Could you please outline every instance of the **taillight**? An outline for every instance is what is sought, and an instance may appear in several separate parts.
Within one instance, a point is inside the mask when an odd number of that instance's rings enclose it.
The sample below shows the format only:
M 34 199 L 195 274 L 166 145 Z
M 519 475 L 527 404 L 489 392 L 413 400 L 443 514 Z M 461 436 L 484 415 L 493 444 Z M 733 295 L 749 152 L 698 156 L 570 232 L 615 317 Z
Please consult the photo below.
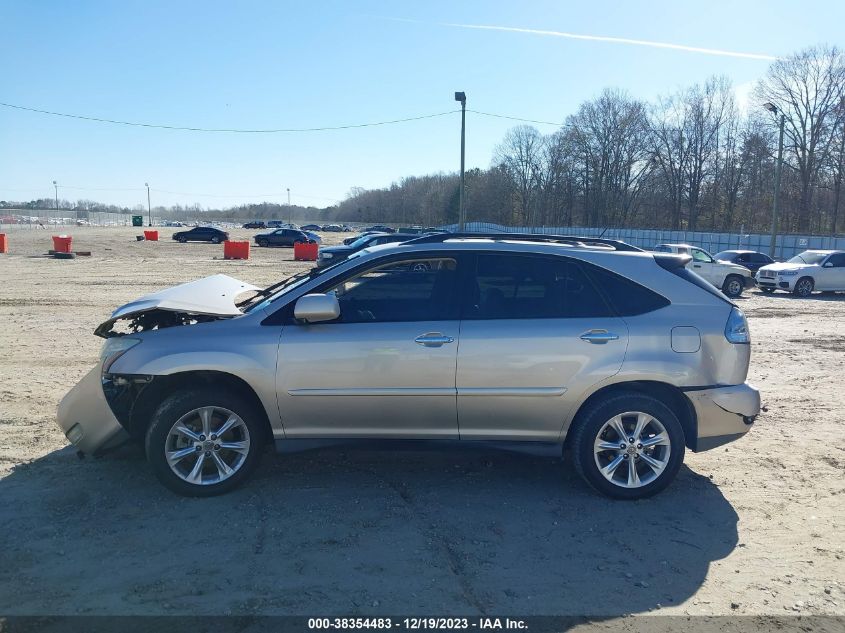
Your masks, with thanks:
M 737 307 L 733 307 L 728 318 L 725 328 L 725 337 L 730 343 L 739 344 L 746 344 L 750 343 L 750 334 L 746 318 L 742 311 Z

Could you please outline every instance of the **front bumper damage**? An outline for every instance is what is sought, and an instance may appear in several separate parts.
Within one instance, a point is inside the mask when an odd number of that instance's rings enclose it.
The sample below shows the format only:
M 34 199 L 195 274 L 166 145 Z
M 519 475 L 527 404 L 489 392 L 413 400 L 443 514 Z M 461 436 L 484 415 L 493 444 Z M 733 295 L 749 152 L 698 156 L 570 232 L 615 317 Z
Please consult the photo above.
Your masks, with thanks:
M 703 389 L 686 390 L 686 394 L 695 409 L 698 430 L 694 450 L 697 452 L 712 449 L 740 438 L 749 431 L 760 411 L 760 392 L 749 383 L 744 384 Z
M 126 441 L 129 437 L 127 433 L 117 420 L 105 398 L 102 382 L 101 366 L 97 365 L 63 398 L 58 406 L 57 423 L 71 443 L 79 450 L 86 454 L 93 455 L 119 445 Z

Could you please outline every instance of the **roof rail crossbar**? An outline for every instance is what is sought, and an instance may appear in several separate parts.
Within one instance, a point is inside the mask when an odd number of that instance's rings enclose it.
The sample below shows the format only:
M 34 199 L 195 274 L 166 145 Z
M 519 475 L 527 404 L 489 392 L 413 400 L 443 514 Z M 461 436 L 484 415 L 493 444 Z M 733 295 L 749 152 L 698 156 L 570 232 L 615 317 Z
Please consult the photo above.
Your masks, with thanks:
M 538 234 L 514 233 L 466 233 L 454 233 L 440 232 L 426 235 L 404 242 L 408 244 L 440 243 L 452 239 L 487 239 L 515 241 L 528 241 L 566 244 L 584 247 L 599 245 L 605 247 L 611 247 L 617 251 L 642 252 L 642 249 L 618 240 L 580 236 L 573 236 Z

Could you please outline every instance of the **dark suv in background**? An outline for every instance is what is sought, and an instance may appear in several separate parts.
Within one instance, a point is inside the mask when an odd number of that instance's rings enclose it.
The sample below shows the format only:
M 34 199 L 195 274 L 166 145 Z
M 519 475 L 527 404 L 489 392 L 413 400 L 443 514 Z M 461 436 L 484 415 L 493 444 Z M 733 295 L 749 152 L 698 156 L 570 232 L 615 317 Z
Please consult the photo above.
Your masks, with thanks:
M 747 250 L 727 250 L 716 254 L 714 257 L 717 261 L 725 261 L 743 266 L 756 273 L 762 266 L 774 263 L 773 259 L 767 255 L 759 252 Z

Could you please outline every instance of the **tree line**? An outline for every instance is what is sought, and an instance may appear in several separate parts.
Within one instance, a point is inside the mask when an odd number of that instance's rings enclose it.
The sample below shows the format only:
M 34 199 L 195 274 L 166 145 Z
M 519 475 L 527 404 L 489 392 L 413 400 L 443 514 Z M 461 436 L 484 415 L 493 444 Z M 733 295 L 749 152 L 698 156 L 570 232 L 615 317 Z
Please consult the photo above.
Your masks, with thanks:
M 782 231 L 833 234 L 843 229 L 843 170 L 845 166 L 845 54 L 833 46 L 815 46 L 774 62 L 753 89 L 747 113 L 739 110 L 731 82 L 720 76 L 662 96 L 651 103 L 633 98 L 622 90 L 608 89 L 580 106 L 556 132 L 545 135 L 530 125 L 510 129 L 496 149 L 489 169 L 472 169 L 466 172 L 466 218 L 510 225 L 626 227 L 724 231 L 728 230 L 767 231 L 771 221 L 780 116 L 784 117 L 783 167 L 781 176 L 779 225 Z M 459 207 L 459 177 L 455 173 L 405 178 L 385 189 L 356 189 L 330 213 L 339 220 L 368 222 L 379 221 L 432 225 L 457 222 Z

